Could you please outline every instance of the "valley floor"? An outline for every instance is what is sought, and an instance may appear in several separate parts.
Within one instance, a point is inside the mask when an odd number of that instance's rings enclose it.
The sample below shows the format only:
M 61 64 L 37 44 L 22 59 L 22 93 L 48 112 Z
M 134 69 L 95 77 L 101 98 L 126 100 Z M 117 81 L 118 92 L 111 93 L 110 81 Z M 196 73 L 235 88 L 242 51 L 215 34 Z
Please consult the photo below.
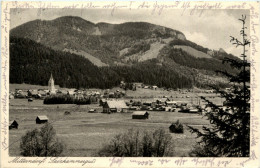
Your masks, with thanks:
M 98 104 L 94 105 L 43 105 L 43 100 L 35 100 L 32 102 L 27 102 L 27 99 L 11 99 L 10 102 L 9 119 L 18 121 L 19 126 L 18 130 L 14 129 L 9 131 L 10 145 L 9 150 L 10 156 L 19 156 L 20 154 L 19 146 L 21 137 L 28 131 L 33 129 L 42 127 L 43 125 L 35 124 L 35 120 L 38 115 L 46 115 L 49 119 L 56 131 L 57 136 L 66 144 L 66 149 L 63 154 L 63 156 L 77 157 L 90 157 L 97 156 L 97 152 L 103 145 L 108 143 L 117 134 L 123 132 L 131 128 L 151 131 L 162 127 L 167 132 L 169 132 L 169 127 L 171 123 L 178 120 L 185 125 L 191 125 L 197 128 L 200 128 L 204 125 L 209 124 L 207 120 L 200 115 L 196 114 L 173 112 L 150 112 L 149 120 L 133 120 L 131 116 L 133 113 L 116 113 L 112 114 L 96 113 L 87 113 L 90 108 L 102 109 Z M 190 133 L 186 126 L 184 126 L 184 134 L 178 134 L 170 133 L 174 141 L 175 149 L 175 156 L 188 156 L 189 153 L 196 141 L 196 135 Z M 72 115 L 64 115 L 64 111 L 70 111 Z

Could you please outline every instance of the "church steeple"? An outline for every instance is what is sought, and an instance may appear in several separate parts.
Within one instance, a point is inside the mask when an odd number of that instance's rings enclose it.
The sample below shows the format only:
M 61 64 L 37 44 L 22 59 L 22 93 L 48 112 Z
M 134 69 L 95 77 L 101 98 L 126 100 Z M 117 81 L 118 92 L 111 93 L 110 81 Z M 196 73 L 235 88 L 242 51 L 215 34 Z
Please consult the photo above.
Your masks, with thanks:
M 54 79 L 52 75 L 52 72 L 48 83 L 48 87 L 50 91 L 51 94 L 55 94 L 56 93 L 55 90 Z

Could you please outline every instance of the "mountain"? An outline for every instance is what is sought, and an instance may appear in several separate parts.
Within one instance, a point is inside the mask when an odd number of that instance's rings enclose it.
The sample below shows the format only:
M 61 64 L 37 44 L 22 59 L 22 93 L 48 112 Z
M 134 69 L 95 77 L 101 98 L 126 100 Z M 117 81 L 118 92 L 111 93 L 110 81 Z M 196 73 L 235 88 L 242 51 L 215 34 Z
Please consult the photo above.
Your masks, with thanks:
M 139 50 L 130 50 L 140 44 L 144 43 L 149 46 L 155 42 L 162 39 L 186 39 L 184 34 L 176 30 L 143 22 L 130 22 L 119 24 L 114 24 L 102 23 L 94 24 L 79 17 L 69 16 L 65 16 L 49 21 L 36 20 L 28 22 L 15 28 L 10 31 L 10 35 L 23 38 L 28 38 L 55 50 L 65 51 L 74 53 L 85 56 L 86 58 L 93 57 L 98 59 L 103 63 L 95 64 L 99 66 L 108 65 L 113 65 L 117 63 L 126 63 L 124 57 L 128 55 L 123 56 L 119 54 L 123 50 L 129 51 L 128 56 L 132 54 L 136 54 L 142 51 L 142 45 L 139 46 Z
M 216 70 L 225 70 L 230 73 L 237 73 L 228 65 L 224 65 L 221 60 L 225 57 L 238 58 L 221 50 L 217 51 L 209 49 L 187 40 L 185 36 L 182 32 L 161 26 L 143 22 L 130 22 L 119 24 L 99 23 L 95 24 L 78 17 L 70 16 L 67 16 L 48 21 L 36 20 L 28 22 L 15 28 L 10 31 L 10 83 L 25 83 L 45 85 L 52 71 L 59 85 L 66 87 L 90 87 L 109 88 L 118 85 L 121 80 L 129 82 L 143 82 L 147 84 L 156 85 L 160 87 L 168 87 L 177 88 L 197 86 L 198 87 L 207 87 L 206 84 L 224 85 L 228 81 L 220 75 L 215 73 Z

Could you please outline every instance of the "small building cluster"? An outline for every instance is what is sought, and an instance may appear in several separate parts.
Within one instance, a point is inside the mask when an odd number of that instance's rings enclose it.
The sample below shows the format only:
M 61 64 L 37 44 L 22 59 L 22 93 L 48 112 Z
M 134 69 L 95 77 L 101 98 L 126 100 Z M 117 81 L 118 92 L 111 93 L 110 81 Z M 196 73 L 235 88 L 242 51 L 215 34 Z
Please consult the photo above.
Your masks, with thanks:
M 36 122 L 36 124 L 42 124 L 47 123 L 49 119 L 48 118 L 46 115 L 40 115 L 42 116 L 37 116 L 35 120 Z M 9 128 L 9 130 L 14 129 L 18 129 L 19 124 L 18 123 L 16 120 L 13 120 L 8 123 L 10 123 Z

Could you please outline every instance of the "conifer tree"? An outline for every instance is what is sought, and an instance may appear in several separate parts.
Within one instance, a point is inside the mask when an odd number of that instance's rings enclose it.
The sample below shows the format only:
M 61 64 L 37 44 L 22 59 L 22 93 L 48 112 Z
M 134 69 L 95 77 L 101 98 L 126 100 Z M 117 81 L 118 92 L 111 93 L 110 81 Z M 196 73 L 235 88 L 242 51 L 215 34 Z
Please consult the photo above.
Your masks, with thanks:
M 198 144 L 195 148 L 191 153 L 197 156 L 207 156 L 214 157 L 218 156 L 227 157 L 245 157 L 249 156 L 250 132 L 250 85 L 250 63 L 247 62 L 246 47 L 250 45 L 247 35 L 245 31 L 248 27 L 245 27 L 246 20 L 246 16 L 242 15 L 241 19 L 238 20 L 242 22 L 242 28 L 240 34 L 242 37 L 242 41 L 236 38 L 231 36 L 230 42 L 237 47 L 243 47 L 243 52 L 240 56 L 244 59 L 236 59 L 224 58 L 222 63 L 228 63 L 234 68 L 239 70 L 237 74 L 232 74 L 225 71 L 218 71 L 228 77 L 231 85 L 231 87 L 229 91 L 215 88 L 222 97 L 226 99 L 225 103 L 226 109 L 219 107 L 215 104 L 204 97 L 200 97 L 207 102 L 212 109 L 212 111 L 205 114 L 209 121 L 211 125 L 207 127 L 204 125 L 202 131 L 193 127 L 189 127 L 192 133 L 196 133 L 198 138 L 200 138 Z

